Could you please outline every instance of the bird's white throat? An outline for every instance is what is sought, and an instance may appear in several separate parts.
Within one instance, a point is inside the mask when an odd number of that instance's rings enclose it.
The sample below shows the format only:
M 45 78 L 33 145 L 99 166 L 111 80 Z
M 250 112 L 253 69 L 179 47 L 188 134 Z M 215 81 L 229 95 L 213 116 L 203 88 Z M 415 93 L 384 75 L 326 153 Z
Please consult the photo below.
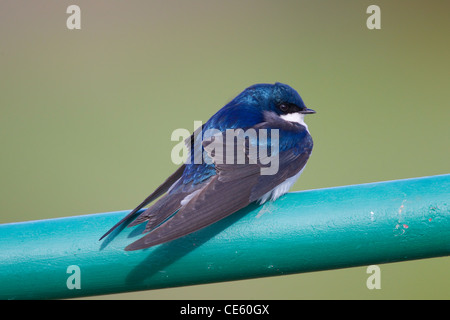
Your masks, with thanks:
M 304 121 L 304 114 L 300 113 L 296 112 L 298 113 L 291 113 L 283 115 L 280 115 L 280 118 L 286 121 L 299 123 L 301 125 L 305 127 L 308 132 L 309 132 L 307 124 Z

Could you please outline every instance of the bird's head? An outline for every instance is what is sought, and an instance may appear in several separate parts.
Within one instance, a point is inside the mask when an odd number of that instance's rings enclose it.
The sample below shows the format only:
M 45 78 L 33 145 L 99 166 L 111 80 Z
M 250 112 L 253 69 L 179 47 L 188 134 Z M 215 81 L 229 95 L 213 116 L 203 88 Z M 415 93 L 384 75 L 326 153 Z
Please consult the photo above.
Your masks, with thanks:
M 283 118 L 301 117 L 302 119 L 305 114 L 314 114 L 315 111 L 306 107 L 301 97 L 294 89 L 287 85 L 278 82 L 274 84 L 256 84 L 247 88 L 235 98 L 235 102 L 242 102 L 248 105 L 254 105 L 254 106 L 262 109 L 262 111 L 269 111 L 274 112 Z

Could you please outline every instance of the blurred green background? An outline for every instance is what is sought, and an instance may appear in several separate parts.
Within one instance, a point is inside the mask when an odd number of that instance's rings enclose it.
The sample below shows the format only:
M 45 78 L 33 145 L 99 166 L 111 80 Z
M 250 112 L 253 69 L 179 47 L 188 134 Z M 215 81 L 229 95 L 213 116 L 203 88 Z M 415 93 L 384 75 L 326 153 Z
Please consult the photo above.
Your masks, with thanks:
M 1 223 L 131 209 L 159 185 L 177 167 L 170 162 L 170 152 L 175 143 L 169 138 L 175 128 L 193 129 L 193 120 L 205 120 L 245 88 L 255 83 L 281 81 L 297 89 L 307 105 L 318 111 L 306 120 L 316 145 L 307 168 L 293 189 L 300 190 L 449 173 L 450 28 L 449 1 L 363 1 L 359 0 L 327 1 L 206 1 L 201 0 L 143 1 L 20 1 L 2 0 L 0 4 L 1 168 L 0 192 L 2 208 Z M 367 290 L 365 267 L 107 296 L 98 298 L 193 299 L 261 299 L 338 298 L 387 299 L 450 298 L 450 257 L 382 265 L 382 290 Z M 66 8 L 73 3 L 81 7 L 81 30 L 68 30 Z M 368 30 L 366 9 L 372 3 L 381 7 L 381 30 Z

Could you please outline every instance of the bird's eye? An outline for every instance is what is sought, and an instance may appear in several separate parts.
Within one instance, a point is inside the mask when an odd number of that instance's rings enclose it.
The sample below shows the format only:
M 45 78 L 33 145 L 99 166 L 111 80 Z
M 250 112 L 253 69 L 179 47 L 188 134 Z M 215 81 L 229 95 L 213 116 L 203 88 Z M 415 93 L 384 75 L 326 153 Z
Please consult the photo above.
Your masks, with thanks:
M 279 109 L 283 112 L 287 112 L 289 110 L 289 106 L 285 104 L 281 104 L 280 106 L 279 104 Z

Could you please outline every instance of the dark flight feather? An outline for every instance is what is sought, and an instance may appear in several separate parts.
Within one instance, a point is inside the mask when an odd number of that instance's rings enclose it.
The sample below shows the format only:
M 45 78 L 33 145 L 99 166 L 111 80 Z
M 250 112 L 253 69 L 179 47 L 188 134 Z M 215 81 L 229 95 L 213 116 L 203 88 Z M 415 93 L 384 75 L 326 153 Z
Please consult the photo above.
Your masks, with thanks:
M 112 227 L 112 228 L 103 235 L 99 240 L 101 240 L 111 233 L 115 229 L 123 223 L 134 216 L 138 211 L 153 201 L 160 196 L 167 192 L 172 185 L 181 177 L 185 169 L 185 165 L 183 164 L 170 176 L 151 194 L 140 204 L 126 216 Z
M 306 146 L 301 150 L 289 148 L 279 153 L 279 171 L 273 175 L 260 175 L 262 164 L 259 158 L 256 164 L 250 162 L 247 145 L 237 146 L 246 150 L 246 164 L 215 164 L 217 174 L 206 180 L 188 202 L 181 206 L 180 201 L 193 192 L 177 194 L 175 189 L 173 194 L 167 194 L 131 224 L 134 225 L 149 220 L 144 233 L 150 231 L 150 233 L 126 247 L 127 251 L 142 249 L 173 240 L 194 232 L 222 219 L 245 207 L 252 202 L 257 200 L 272 190 L 287 179 L 295 175 L 304 167 L 312 149 L 312 141 L 303 141 L 311 138 L 305 133 L 304 138 L 294 144 Z M 261 129 L 277 128 L 281 131 L 290 130 L 297 133 L 307 131 L 304 127 L 268 117 L 268 121 L 262 123 L 254 128 Z M 214 141 L 214 137 L 209 141 L 204 141 L 203 145 L 208 153 L 207 146 Z M 226 151 L 226 140 L 223 133 L 222 140 Z M 157 222 L 149 221 L 150 216 L 155 218 Z M 235 151 L 235 161 L 237 155 Z

